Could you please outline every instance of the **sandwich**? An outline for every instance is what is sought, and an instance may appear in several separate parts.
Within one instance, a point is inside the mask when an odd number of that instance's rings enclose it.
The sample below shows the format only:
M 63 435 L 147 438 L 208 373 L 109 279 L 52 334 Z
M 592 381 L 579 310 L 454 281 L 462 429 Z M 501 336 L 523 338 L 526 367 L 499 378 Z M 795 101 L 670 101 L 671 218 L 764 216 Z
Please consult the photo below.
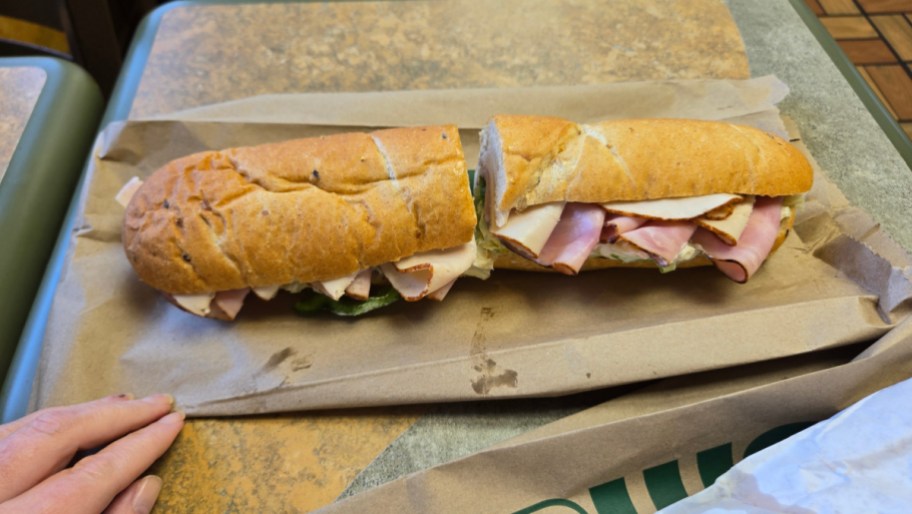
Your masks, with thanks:
M 206 317 L 234 319 L 249 294 L 269 301 L 282 289 L 297 293 L 306 290 L 319 295 L 320 301 L 306 301 L 300 309 L 331 304 L 339 314 L 359 314 L 400 297 L 408 301 L 442 300 L 458 277 L 470 268 L 477 254 L 474 240 L 475 212 L 459 133 L 454 125 L 380 130 L 369 133 L 350 133 L 198 153 L 171 161 L 142 181 L 130 181 L 117 196 L 126 207 L 122 235 L 124 251 L 138 278 L 187 312 Z
M 480 155 L 474 186 L 479 221 L 477 229 L 478 268 L 553 271 L 574 275 L 584 270 L 618 267 L 648 267 L 667 272 L 679 268 L 713 265 L 736 282 L 746 282 L 785 238 L 794 221 L 796 208 L 812 185 L 813 173 L 809 162 L 798 149 L 780 137 L 749 127 L 719 122 L 672 119 L 617 120 L 584 125 L 552 117 L 501 115 L 490 120 L 481 133 Z

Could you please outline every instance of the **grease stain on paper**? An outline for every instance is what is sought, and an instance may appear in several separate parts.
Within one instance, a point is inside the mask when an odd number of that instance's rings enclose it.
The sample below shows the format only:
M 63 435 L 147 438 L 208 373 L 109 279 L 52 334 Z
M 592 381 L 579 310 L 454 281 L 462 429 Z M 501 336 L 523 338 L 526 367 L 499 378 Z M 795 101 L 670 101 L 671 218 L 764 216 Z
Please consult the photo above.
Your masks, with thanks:
M 312 359 L 310 355 L 299 356 L 297 352 L 290 347 L 286 347 L 270 356 L 270 357 L 261 369 L 258 374 L 266 374 L 275 370 L 287 362 L 287 368 L 292 372 L 297 372 L 302 370 L 309 369 L 312 365 Z
M 487 395 L 496 387 L 507 387 L 516 388 L 518 383 L 518 373 L 514 370 L 508 369 L 498 372 L 497 363 L 487 355 L 486 346 L 486 326 L 497 315 L 493 307 L 482 307 L 478 323 L 472 338 L 470 353 L 473 369 L 480 374 L 470 383 L 472 388 L 478 395 Z
M 507 369 L 501 373 L 495 374 L 497 363 L 488 357 L 482 365 L 476 365 L 472 368 L 481 373 L 475 380 L 471 381 L 472 388 L 477 394 L 486 395 L 494 388 L 503 386 L 516 388 L 518 381 L 518 374 L 515 370 Z

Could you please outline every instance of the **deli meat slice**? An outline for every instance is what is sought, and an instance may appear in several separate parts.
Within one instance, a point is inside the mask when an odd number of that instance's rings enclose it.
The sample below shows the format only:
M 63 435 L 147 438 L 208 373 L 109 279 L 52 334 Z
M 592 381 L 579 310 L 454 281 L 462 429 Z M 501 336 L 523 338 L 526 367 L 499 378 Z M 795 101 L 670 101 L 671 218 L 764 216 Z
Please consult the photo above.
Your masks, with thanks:
M 406 301 L 417 301 L 445 286 L 456 279 L 472 266 L 476 255 L 476 245 L 474 239 L 468 243 L 451 249 L 427 252 L 409 257 L 393 263 L 383 264 L 380 268 L 389 282 L 400 294 Z
M 359 272 L 354 280 L 348 286 L 345 290 L 345 294 L 352 298 L 364 301 L 368 299 L 370 294 L 372 270 L 370 268 Z
M 659 266 L 666 266 L 674 261 L 686 245 L 697 228 L 694 223 L 685 221 L 653 221 L 634 230 L 621 235 L 620 239 L 628 242 L 651 255 L 656 261 Z
M 699 218 L 695 220 L 699 226 L 712 232 L 729 245 L 735 245 L 746 227 L 753 209 L 754 197 L 748 197 L 743 201 L 735 205 L 727 218 L 716 220 L 705 218 Z
M 428 299 L 436 301 L 443 301 L 445 297 L 453 286 L 457 280 L 453 280 L 435 291 L 432 292 L 427 295 Z
M 710 195 L 629 202 L 615 202 L 602 204 L 608 212 L 629 216 L 661 220 L 687 220 L 695 218 L 720 207 L 741 200 L 740 195 L 726 194 L 710 194 Z
M 608 214 L 606 218 L 600 239 L 601 242 L 607 242 L 611 243 L 615 242 L 620 235 L 633 230 L 645 224 L 648 220 L 644 218 L 626 216 L 622 215 L 612 215 Z
M 138 189 L 142 186 L 143 182 L 142 180 L 135 176 L 134 176 L 125 184 L 115 196 L 115 200 L 122 206 L 126 208 Z
M 237 315 L 243 306 L 244 300 L 247 295 L 250 291 L 250 288 L 244 288 L 235 290 L 221 291 L 215 294 L 213 302 L 225 315 L 229 320 L 233 320 Z
M 554 229 L 560 221 L 565 203 L 551 203 L 532 207 L 522 212 L 512 212 L 503 227 L 492 227 L 491 233 L 504 241 L 512 248 L 533 259 L 539 255 Z
M 260 298 L 267 301 L 273 299 L 277 294 L 281 286 L 267 286 L 265 287 L 260 287 L 252 288 L 253 293 Z
M 337 301 L 344 295 L 346 290 L 358 276 L 358 272 L 347 276 L 320 282 L 315 282 L 311 284 L 311 287 L 319 293 L 329 297 L 336 301 Z
M 557 271 L 570 275 L 576 275 L 600 240 L 605 218 L 605 212 L 598 204 L 570 203 L 565 206 L 559 221 L 541 251 L 537 260 L 539 264 L 550 266 Z
M 693 243 L 701 248 L 720 270 L 736 282 L 744 283 L 757 271 L 769 254 L 779 234 L 782 198 L 757 198 L 747 224 L 735 246 L 730 246 L 708 230 L 701 229 L 693 236 Z

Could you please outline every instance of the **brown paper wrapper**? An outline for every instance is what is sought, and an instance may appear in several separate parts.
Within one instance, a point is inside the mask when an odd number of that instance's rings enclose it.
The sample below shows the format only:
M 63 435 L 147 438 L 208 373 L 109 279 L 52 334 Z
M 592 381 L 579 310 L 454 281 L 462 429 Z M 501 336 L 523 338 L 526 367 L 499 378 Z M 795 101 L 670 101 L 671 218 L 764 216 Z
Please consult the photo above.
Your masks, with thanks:
M 873 392 L 912 377 L 912 320 L 906 320 L 849 362 L 834 362 L 832 357 L 782 365 L 772 363 L 665 380 L 630 395 L 598 405 L 472 455 L 397 480 L 343 500 L 318 511 L 322 514 L 363 511 L 406 513 L 442 512 L 515 513 L 650 513 L 706 488 L 718 475 L 748 455 L 822 419 L 827 418 Z
M 402 303 L 356 320 L 327 317 L 301 318 L 291 312 L 292 295 L 283 295 L 271 302 L 250 301 L 234 324 L 198 318 L 176 309 L 136 279 L 119 245 L 123 209 L 112 198 L 133 175 L 145 176 L 169 160 L 196 151 L 379 126 L 460 122 L 469 163 L 477 157 L 477 130 L 492 112 L 537 112 L 586 121 L 598 117 L 676 116 L 736 120 L 781 133 L 785 130 L 773 104 L 785 95 L 785 86 L 771 77 L 745 81 L 681 81 L 576 87 L 329 95 L 281 95 L 179 114 L 189 120 L 154 120 L 111 125 L 99 139 L 82 208 L 82 221 L 54 301 L 35 390 L 35 406 L 79 402 L 113 391 L 170 391 L 189 415 L 216 415 L 563 394 L 750 363 L 839 346 L 880 336 L 904 315 L 903 305 L 909 294 L 908 259 L 860 211 L 847 203 L 819 170 L 815 190 L 791 237 L 747 285 L 734 284 L 712 268 L 685 270 L 663 275 L 653 270 L 610 270 L 572 277 L 497 271 L 489 280 L 461 279 L 443 303 Z M 233 122 L 225 113 L 260 114 L 251 121 Z M 320 106 L 358 105 L 335 113 Z M 312 124 L 282 124 L 295 115 Z M 198 121 L 204 115 L 220 121 Z

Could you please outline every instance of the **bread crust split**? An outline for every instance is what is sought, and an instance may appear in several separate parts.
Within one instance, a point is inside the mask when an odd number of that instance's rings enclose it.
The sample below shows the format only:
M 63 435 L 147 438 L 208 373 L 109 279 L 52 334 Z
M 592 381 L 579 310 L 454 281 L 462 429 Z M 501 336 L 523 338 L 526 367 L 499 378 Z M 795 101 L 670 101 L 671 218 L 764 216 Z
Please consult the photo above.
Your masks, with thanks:
M 441 126 L 387 129 L 368 133 L 351 133 L 199 153 L 174 160 L 151 174 L 130 201 L 123 221 L 123 249 L 141 281 L 169 294 L 199 294 L 226 290 L 328 280 L 427 251 L 456 247 L 471 241 L 476 220 L 462 147 L 456 126 Z
M 486 178 L 494 205 L 487 207 L 497 226 L 501 226 L 513 209 L 521 211 L 531 206 L 552 202 L 604 203 L 618 201 L 635 201 L 725 193 L 766 196 L 788 196 L 806 192 L 812 186 L 813 172 L 809 162 L 799 150 L 783 139 L 754 128 L 721 122 L 673 119 L 640 119 L 607 121 L 583 126 L 560 118 L 519 115 L 499 115 L 492 118 L 482 133 L 480 172 Z

